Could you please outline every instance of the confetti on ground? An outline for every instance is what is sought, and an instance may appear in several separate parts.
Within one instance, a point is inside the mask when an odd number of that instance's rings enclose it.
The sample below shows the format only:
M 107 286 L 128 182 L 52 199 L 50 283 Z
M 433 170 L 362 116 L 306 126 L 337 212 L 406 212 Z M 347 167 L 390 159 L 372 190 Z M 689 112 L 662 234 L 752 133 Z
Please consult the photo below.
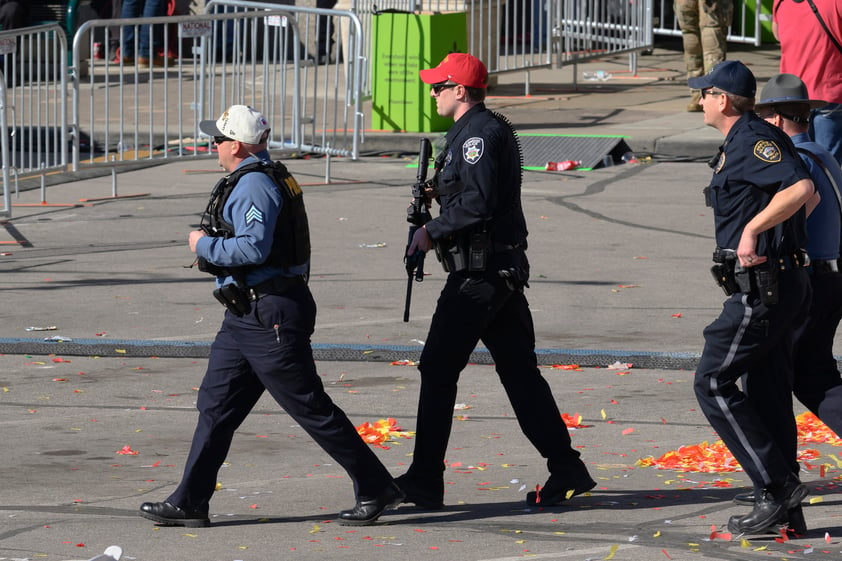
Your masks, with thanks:
M 363 439 L 367 443 L 374 445 L 379 445 L 395 437 L 410 438 L 414 433 L 407 431 L 402 431 L 400 427 L 396 425 L 396 421 L 393 417 L 386 419 L 381 419 L 373 423 L 366 422 L 356 427 L 358 433 Z
M 562 413 L 561 416 L 567 428 L 587 428 L 593 425 L 588 425 L 582 424 L 582 417 L 579 413 L 572 415 L 572 416 L 566 413 Z
M 391 362 L 391 365 L 398 366 L 417 366 L 418 363 L 414 361 L 408 359 L 404 359 L 402 360 L 398 360 Z
M 621 369 L 619 370 L 629 369 L 633 367 L 633 363 L 622 363 L 618 361 L 614 363 L 607 366 L 608 369 Z
M 139 452 L 132 449 L 130 445 L 125 445 L 120 450 L 116 452 L 116 454 L 121 455 L 137 455 L 140 453 Z
M 741 470 L 740 466 L 722 441 L 717 441 L 711 444 L 706 441 L 699 444 L 680 447 L 676 450 L 670 451 L 657 458 L 649 457 L 638 460 L 637 465 L 641 467 L 648 467 L 685 472 L 699 472 L 706 473 L 729 472 Z M 806 412 L 796 417 L 800 445 L 809 442 L 818 442 L 842 445 L 838 438 L 811 413 Z M 801 462 L 819 457 L 818 451 L 811 449 L 799 450 L 798 458 Z
M 551 366 L 552 369 L 569 370 L 582 371 L 583 369 L 577 364 L 555 364 Z

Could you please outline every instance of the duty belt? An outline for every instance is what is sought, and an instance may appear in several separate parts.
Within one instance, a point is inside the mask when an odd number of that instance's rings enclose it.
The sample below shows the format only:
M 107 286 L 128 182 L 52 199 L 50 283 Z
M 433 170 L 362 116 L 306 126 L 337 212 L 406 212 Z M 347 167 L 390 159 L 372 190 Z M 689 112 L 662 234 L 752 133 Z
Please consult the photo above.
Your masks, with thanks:
M 292 277 L 277 276 L 248 289 L 250 300 L 255 301 L 264 296 L 271 295 L 279 295 L 285 293 L 293 288 L 306 282 L 303 274 Z

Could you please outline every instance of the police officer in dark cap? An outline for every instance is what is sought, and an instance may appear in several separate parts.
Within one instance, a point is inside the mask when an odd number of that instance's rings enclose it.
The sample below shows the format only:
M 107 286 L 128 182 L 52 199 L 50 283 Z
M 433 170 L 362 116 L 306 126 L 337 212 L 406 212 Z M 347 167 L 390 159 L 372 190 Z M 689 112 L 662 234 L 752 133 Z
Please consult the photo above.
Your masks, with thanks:
M 735 534 L 760 533 L 787 521 L 787 511 L 798 507 L 809 491 L 798 479 L 796 425 L 792 409 L 793 351 L 798 327 L 804 322 L 810 301 L 810 288 L 807 273 L 805 205 L 815 194 L 814 185 L 787 134 L 759 118 L 754 112 L 756 81 L 750 70 L 740 61 L 728 60 L 717 65 L 709 74 L 689 80 L 689 87 L 700 90 L 705 123 L 719 130 L 726 139 L 710 164 L 714 171 L 710 184 L 705 190 L 708 205 L 713 208 L 716 244 L 713 274 L 728 296 L 719 317 L 704 330 L 705 345 L 695 376 L 694 390 L 704 414 L 755 485 L 753 509 L 748 514 L 731 516 L 727 527 Z M 742 377 L 743 389 L 736 384 Z
M 365 525 L 374 523 L 385 510 L 399 504 L 403 497 L 390 475 L 344 413 L 326 394 L 314 363 L 310 341 L 314 328 L 316 307 L 306 282 L 310 255 L 309 230 L 300 186 L 282 163 L 271 161 L 267 149 L 270 128 L 264 116 L 249 106 L 233 104 L 219 119 L 200 122 L 200 130 L 214 138 L 220 164 L 228 173 L 215 187 L 203 219 L 203 228 L 189 233 L 189 247 L 197 256 L 200 269 L 217 277 L 214 295 L 227 309 L 221 326 L 212 345 L 206 371 L 197 399 L 199 417 L 181 483 L 164 502 L 143 502 L 139 514 L 162 525 L 197 527 L 209 526 L 209 502 L 215 490 L 217 474 L 228 453 L 233 435 L 265 391 L 351 476 L 357 501 L 353 508 L 339 513 L 340 524 Z
M 494 357 L 497 371 L 525 435 L 547 461 L 550 476 L 544 487 L 527 495 L 528 504 L 554 505 L 592 489 L 595 485 L 572 442 L 554 399 L 537 366 L 533 321 L 524 292 L 530 271 L 526 256 L 527 228 L 521 204 L 521 152 L 513 127 L 504 117 L 488 110 L 484 104 L 488 74 L 483 62 L 469 54 L 451 53 L 436 67 L 419 71 L 422 81 L 429 84 L 440 115 L 456 120 L 445 137 L 446 145 L 436 161 L 435 196 L 440 205 L 440 214 L 415 232 L 406 255 L 434 248 L 449 275 L 438 301 L 420 360 L 421 385 L 413 460 L 407 473 L 395 479 L 409 502 L 423 508 L 443 508 L 445 456 L 451 429 L 459 376 L 478 342 L 482 341 Z
M 808 241 L 806 246 L 811 262 L 808 268 L 813 294 L 808 319 L 799 335 L 795 358 L 794 392 L 796 397 L 838 435 L 842 435 L 842 381 L 833 349 L 834 338 L 842 315 L 842 274 L 839 267 L 840 245 L 842 238 L 842 172 L 832 154 L 824 147 L 811 140 L 808 134 L 812 110 L 827 106 L 825 101 L 810 99 L 807 87 L 800 78 L 791 74 L 783 73 L 772 77 L 762 90 L 756 109 L 758 116 L 781 129 L 789 135 L 809 171 L 821 200 L 807 218 Z

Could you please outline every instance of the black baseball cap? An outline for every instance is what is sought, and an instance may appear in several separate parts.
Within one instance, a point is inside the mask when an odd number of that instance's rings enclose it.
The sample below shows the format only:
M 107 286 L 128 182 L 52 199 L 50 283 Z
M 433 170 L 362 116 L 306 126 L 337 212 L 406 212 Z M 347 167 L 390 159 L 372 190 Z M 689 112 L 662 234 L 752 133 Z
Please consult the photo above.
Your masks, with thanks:
M 688 84 L 690 88 L 700 90 L 715 87 L 729 93 L 748 98 L 756 97 L 756 80 L 753 74 L 746 65 L 739 61 L 733 60 L 728 60 L 719 63 L 707 74 L 703 76 L 690 78 Z

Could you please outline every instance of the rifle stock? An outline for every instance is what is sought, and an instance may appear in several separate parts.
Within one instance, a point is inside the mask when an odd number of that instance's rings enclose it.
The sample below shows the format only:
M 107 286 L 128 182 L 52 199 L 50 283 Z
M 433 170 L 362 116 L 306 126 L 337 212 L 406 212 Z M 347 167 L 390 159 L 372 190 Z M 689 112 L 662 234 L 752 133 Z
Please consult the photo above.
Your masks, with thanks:
M 406 296 L 403 321 L 408 323 L 410 310 L 413 281 L 422 282 L 424 273 L 423 268 L 425 253 L 418 249 L 411 255 L 406 254 L 417 230 L 431 219 L 427 206 L 425 188 L 428 166 L 432 151 L 431 143 L 427 138 L 421 139 L 416 180 L 412 187 L 413 200 L 407 211 L 407 220 L 410 224 L 404 260 L 408 277 L 407 281 Z

